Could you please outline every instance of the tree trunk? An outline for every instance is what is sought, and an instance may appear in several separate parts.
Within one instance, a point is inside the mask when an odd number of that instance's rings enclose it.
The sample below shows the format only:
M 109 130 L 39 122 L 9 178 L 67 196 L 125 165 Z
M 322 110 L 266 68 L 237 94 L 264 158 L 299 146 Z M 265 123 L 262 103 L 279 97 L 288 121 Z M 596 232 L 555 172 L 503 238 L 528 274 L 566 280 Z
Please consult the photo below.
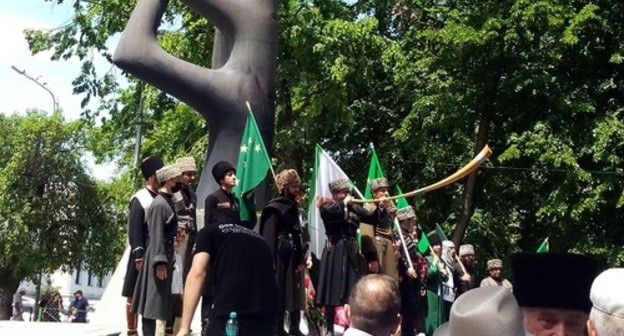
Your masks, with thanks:
M 13 294 L 17 291 L 19 284 L 19 280 L 9 280 L 1 285 L 0 290 L 0 320 L 9 320 L 12 315 L 12 304 Z
M 482 186 L 478 169 L 467 177 L 465 188 L 463 195 L 462 207 L 461 212 L 458 218 L 457 225 L 453 233 L 452 239 L 457 247 L 462 241 L 471 218 L 474 213 L 478 194 L 477 192 Z M 488 140 L 490 124 L 490 118 L 494 111 L 494 105 L 496 98 L 498 87 L 502 74 L 502 69 L 490 76 L 487 84 L 483 109 L 479 123 L 476 142 L 475 155 L 487 144 Z

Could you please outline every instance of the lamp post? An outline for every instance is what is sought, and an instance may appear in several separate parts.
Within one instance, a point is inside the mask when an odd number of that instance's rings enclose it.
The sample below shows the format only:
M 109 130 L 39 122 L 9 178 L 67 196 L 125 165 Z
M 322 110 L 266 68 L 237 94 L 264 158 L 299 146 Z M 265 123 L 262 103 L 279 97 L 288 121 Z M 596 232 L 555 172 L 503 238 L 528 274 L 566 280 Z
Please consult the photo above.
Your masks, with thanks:
M 53 102 L 53 106 L 52 113 L 53 113 L 57 110 L 58 106 L 58 101 L 55 95 L 46 85 L 46 83 L 42 83 L 38 81 L 38 79 L 33 77 L 28 74 L 27 74 L 25 70 L 20 70 L 16 67 L 12 65 L 11 68 L 15 71 L 21 75 L 22 75 L 34 82 L 39 86 L 45 90 L 51 95 Z

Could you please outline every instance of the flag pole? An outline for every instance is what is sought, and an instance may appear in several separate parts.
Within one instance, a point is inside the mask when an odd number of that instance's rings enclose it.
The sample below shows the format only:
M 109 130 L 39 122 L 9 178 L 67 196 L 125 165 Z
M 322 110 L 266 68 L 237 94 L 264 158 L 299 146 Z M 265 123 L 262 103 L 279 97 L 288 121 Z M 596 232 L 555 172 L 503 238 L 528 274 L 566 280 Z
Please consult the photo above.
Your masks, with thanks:
M 276 174 L 273 166 L 273 162 L 270 156 L 269 156 L 270 168 L 273 179 L 274 182 L 277 189 L 279 194 L 279 187 L 277 184 Z M 253 116 L 253 114 L 249 101 L 247 101 L 245 102 L 249 113 Z M 254 120 L 255 122 L 255 118 L 254 116 Z M 268 156 L 268 152 L 267 150 L 267 154 Z

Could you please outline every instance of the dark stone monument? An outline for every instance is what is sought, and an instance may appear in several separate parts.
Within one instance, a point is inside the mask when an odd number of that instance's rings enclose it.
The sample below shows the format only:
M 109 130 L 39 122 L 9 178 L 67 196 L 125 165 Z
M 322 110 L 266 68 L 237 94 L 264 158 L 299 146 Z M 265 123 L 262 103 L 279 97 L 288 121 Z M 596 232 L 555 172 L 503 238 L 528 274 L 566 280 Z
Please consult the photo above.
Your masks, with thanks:
M 208 19 L 216 28 L 213 50 L 212 69 L 203 68 L 170 55 L 157 44 L 156 33 L 169 0 L 139 0 L 127 24 L 114 56 L 114 63 L 122 69 L 191 106 L 206 119 L 209 131 L 209 138 L 206 160 L 198 188 L 198 206 L 203 207 L 203 201 L 208 194 L 217 187 L 210 173 L 212 166 L 220 160 L 226 160 L 236 165 L 240 142 L 245 125 L 247 110 L 245 102 L 249 101 L 268 150 L 271 146 L 274 123 L 275 85 L 278 32 L 277 19 L 277 6 L 274 0 L 180 0 L 194 11 Z

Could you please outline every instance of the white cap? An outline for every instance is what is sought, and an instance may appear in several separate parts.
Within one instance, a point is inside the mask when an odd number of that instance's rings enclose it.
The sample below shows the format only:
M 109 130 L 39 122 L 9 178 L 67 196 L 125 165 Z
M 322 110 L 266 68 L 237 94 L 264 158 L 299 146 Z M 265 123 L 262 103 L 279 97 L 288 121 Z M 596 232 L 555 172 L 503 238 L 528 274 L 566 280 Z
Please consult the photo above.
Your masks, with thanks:
M 611 268 L 598 275 L 591 285 L 590 298 L 593 304 L 593 308 L 610 315 L 620 318 L 624 318 L 624 290 L 622 290 L 622 284 L 624 284 L 624 268 Z
M 475 254 L 474 247 L 472 244 L 463 244 L 465 245 L 460 245 L 459 250 L 459 256 L 461 257 L 465 255 L 473 255 Z

